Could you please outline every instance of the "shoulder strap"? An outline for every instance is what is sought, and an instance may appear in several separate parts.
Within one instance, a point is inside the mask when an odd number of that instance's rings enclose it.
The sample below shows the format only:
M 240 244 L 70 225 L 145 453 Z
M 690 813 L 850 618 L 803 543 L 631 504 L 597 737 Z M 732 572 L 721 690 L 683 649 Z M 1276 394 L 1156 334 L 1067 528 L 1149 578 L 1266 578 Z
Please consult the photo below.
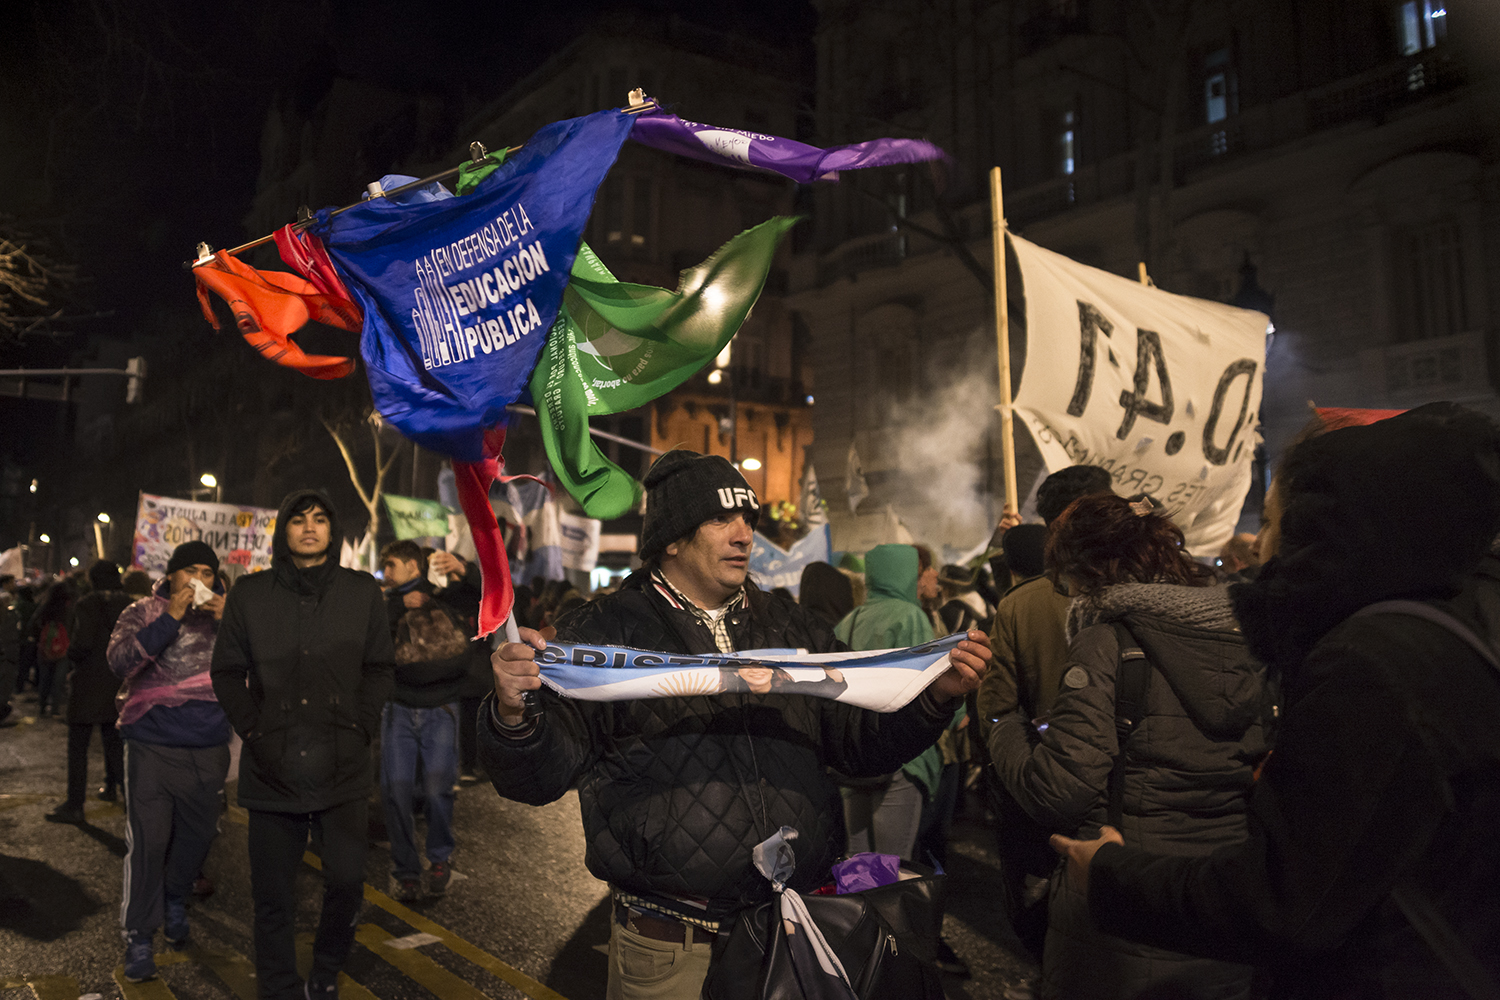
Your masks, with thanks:
M 1466 642 L 1491 667 L 1500 673 L 1500 662 L 1491 646 L 1478 636 L 1465 624 L 1450 614 L 1429 603 L 1409 600 L 1390 600 L 1368 605 L 1355 612 L 1351 617 L 1361 617 L 1383 613 L 1402 614 L 1424 619 L 1443 628 Z
M 1119 660 L 1116 675 L 1115 727 L 1117 740 L 1117 752 L 1114 758 L 1108 784 L 1108 822 L 1118 830 L 1121 825 L 1123 813 L 1124 783 L 1128 741 L 1144 716 L 1146 691 L 1152 665 L 1126 625 L 1118 620 L 1111 623 L 1119 646 Z

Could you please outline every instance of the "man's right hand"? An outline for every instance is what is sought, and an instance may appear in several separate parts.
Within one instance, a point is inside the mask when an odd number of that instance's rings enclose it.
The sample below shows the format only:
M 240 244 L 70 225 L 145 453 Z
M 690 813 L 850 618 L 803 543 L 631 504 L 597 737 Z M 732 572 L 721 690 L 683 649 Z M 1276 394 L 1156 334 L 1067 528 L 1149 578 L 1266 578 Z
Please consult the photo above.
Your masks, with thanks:
M 539 632 L 528 628 L 519 628 L 521 643 L 505 643 L 492 653 L 491 662 L 499 715 L 508 725 L 519 725 L 524 719 L 523 693 L 541 688 L 539 668 L 535 660 L 535 651 L 546 648 L 547 640 L 555 638 L 556 630 L 550 627 Z
M 194 598 L 194 589 L 190 586 L 186 586 L 171 594 L 168 610 L 168 614 L 180 622 L 184 617 L 187 611 L 192 605 Z

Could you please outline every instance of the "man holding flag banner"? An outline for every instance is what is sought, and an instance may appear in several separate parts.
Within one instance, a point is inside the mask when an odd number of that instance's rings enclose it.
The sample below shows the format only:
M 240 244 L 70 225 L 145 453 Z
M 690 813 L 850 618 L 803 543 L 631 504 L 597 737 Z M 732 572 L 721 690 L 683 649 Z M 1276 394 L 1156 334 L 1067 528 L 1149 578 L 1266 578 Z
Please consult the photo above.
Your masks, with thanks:
M 501 796 L 540 805 L 578 788 L 590 871 L 611 886 L 613 901 L 608 998 L 698 997 L 722 919 L 770 898 L 771 886 L 753 867 L 752 849 L 784 825 L 799 830 L 792 888 L 807 892 L 825 882 L 843 844 L 841 799 L 827 766 L 854 777 L 889 773 L 933 744 L 963 695 L 976 689 L 990 658 L 987 638 L 977 631 L 861 666 L 858 659 L 816 655 L 842 652 L 828 628 L 794 603 L 758 589 L 746 579 L 759 498 L 727 459 L 678 450 L 660 457 L 646 476 L 647 502 L 640 552 L 644 565 L 615 592 L 562 617 L 555 635 L 522 630 L 520 643 L 506 643 L 492 656 L 495 690 L 481 711 L 480 759 Z M 521 695 L 539 689 L 540 714 L 527 715 Z M 893 672 L 868 686 L 857 675 L 864 668 Z M 885 712 L 856 707 L 851 701 L 879 705 Z M 554 636 L 573 646 L 551 647 Z

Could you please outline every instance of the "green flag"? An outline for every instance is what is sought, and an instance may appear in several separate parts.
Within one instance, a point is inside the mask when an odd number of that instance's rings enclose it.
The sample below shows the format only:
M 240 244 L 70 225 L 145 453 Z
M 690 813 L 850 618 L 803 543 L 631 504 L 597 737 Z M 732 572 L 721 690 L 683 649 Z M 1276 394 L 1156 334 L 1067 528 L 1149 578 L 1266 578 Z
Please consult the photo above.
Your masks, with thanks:
M 760 294 L 779 241 L 797 219 L 777 216 L 736 236 L 701 264 L 683 271 L 677 291 L 617 281 L 585 243 L 577 254 L 562 306 L 530 382 L 530 392 L 539 413 L 544 444 L 555 473 L 589 516 L 609 520 L 637 507 L 642 487 L 603 455 L 588 434 L 588 416 L 618 413 L 643 405 L 679 386 L 722 350 L 739 329 Z
M 386 494 L 382 495 L 396 538 L 401 540 L 432 536 L 441 537 L 448 534 L 448 509 L 436 501 Z

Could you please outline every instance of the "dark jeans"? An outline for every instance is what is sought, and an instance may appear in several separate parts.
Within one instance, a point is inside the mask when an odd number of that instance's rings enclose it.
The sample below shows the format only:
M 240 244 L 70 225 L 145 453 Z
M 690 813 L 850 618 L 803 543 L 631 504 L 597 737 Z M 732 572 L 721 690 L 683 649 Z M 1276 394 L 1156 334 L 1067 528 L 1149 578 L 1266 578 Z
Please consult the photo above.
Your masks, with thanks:
M 391 702 L 386 705 L 382 715 L 380 784 L 393 866 L 392 872 L 397 880 L 421 878 L 421 857 L 415 841 L 413 815 L 420 797 L 427 820 L 425 852 L 430 863 L 447 863 L 455 847 L 452 823 L 455 797 L 453 787 L 458 777 L 456 730 L 458 704 L 420 709 Z
M 934 795 L 924 803 L 917 839 L 916 860 L 926 863 L 935 863 L 937 868 L 945 870 L 947 862 L 947 846 L 951 831 L 954 812 L 964 771 L 964 765 L 958 762 L 943 766 Z
M 88 764 L 88 752 L 92 732 L 96 724 L 90 723 L 68 724 L 68 739 L 67 805 L 82 807 L 86 796 Z M 106 784 L 112 788 L 123 782 L 123 742 L 114 723 L 98 723 L 103 748 Z
M 37 710 L 38 716 L 44 715 L 50 705 L 53 712 L 59 711 L 66 696 L 66 670 L 62 661 L 50 661 L 37 657 L 37 687 L 38 699 Z
M 311 979 L 332 983 L 351 952 L 362 901 L 368 838 L 368 799 L 363 797 L 313 814 L 249 811 L 248 847 L 251 885 L 255 906 L 254 942 L 259 1000 L 298 1000 L 305 995 L 296 964 L 295 925 L 295 879 L 311 832 L 320 843 L 324 893 L 322 912 L 314 941 Z
M 188 898 L 218 829 L 220 797 L 230 760 L 228 744 L 204 748 L 169 747 L 128 740 L 125 755 L 125 789 L 127 808 L 127 852 L 124 862 L 124 886 L 121 918 L 124 932 L 149 936 L 162 924 L 164 896 Z

